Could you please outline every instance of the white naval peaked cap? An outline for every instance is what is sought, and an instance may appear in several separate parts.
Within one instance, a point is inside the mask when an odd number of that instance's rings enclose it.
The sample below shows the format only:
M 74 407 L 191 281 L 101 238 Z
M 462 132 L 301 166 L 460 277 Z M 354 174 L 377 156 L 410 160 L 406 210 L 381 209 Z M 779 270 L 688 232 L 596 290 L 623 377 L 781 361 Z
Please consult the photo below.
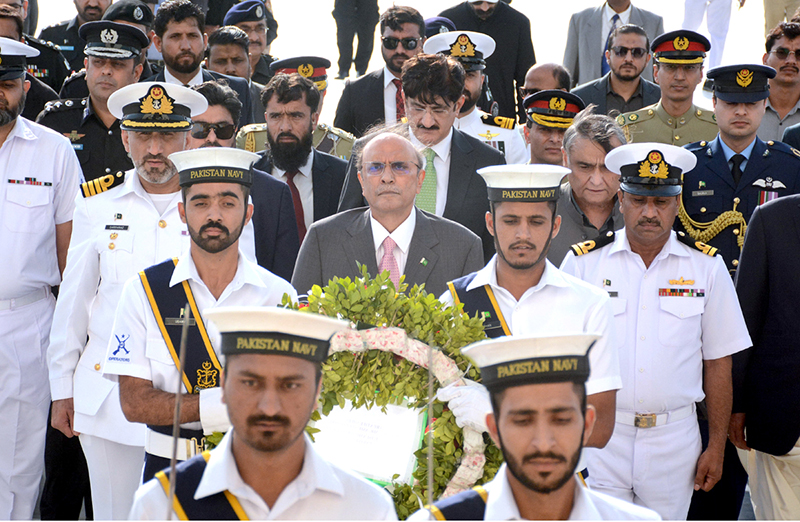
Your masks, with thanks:
M 145 132 L 159 131 L 165 132 L 188 131 L 191 126 L 191 118 L 204 113 L 208 107 L 208 102 L 203 95 L 187 87 L 163 82 L 139 82 L 120 88 L 109 97 L 107 104 L 109 110 L 115 118 L 121 120 L 121 129 Z
M 485 59 L 494 53 L 496 46 L 495 40 L 490 36 L 483 33 L 471 31 L 460 31 L 456 30 L 434 35 L 426 40 L 423 47 L 423 53 L 432 54 L 440 53 L 449 55 L 461 62 L 467 71 L 474 70 L 480 70 L 485 68 Z
M 261 158 L 258 154 L 234 148 L 224 147 L 207 147 L 176 152 L 169 155 L 168 159 L 172 161 L 179 173 L 180 185 L 184 186 L 202 182 L 234 182 L 248 186 L 252 186 L 252 173 L 250 169 L 254 163 Z
M 27 70 L 27 62 L 26 58 L 38 56 L 40 54 L 38 50 L 20 42 L 4 37 L 0 37 L 0 80 L 10 80 L 24 78 Z
M 620 174 L 620 188 L 625 192 L 641 196 L 662 197 L 671 197 L 680 194 L 682 183 L 682 173 L 692 170 L 695 166 L 697 161 L 696 156 L 684 148 L 662 143 L 646 142 L 628 144 L 615 148 L 606 155 L 605 162 L 606 166 L 610 171 Z
M 268 306 L 261 307 L 223 307 L 203 310 L 203 317 L 215 324 L 222 337 L 222 354 L 258 353 L 268 355 L 286 355 L 298 357 L 315 362 L 321 362 L 327 359 L 329 341 L 334 334 L 351 326 L 349 322 L 325 316 L 315 313 L 303 312 Z M 303 349 L 295 347 L 299 343 Z
M 524 337 L 510 336 L 482 341 L 463 348 L 461 352 L 480 368 L 482 383 L 489 388 L 496 386 L 511 386 L 555 382 L 585 382 L 589 375 L 589 364 L 588 353 L 595 342 L 600 338 L 600 334 L 575 334 L 558 336 L 528 336 Z
M 481 168 L 477 172 L 482 176 L 486 183 L 489 200 L 497 202 L 504 201 L 535 202 L 542 201 L 555 201 L 559 199 L 561 180 L 572 171 L 562 166 L 545 164 L 512 164 L 510 165 L 498 165 Z

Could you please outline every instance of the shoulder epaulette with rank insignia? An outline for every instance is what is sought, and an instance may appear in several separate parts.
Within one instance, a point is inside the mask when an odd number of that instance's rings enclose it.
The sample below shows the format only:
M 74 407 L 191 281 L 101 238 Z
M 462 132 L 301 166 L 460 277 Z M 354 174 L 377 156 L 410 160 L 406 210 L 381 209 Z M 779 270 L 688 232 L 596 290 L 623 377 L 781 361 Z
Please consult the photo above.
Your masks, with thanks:
M 719 254 L 718 248 L 712 246 L 702 242 L 695 240 L 683 232 L 677 232 L 677 237 L 680 242 L 709 256 L 715 256 Z
M 699 141 L 687 144 L 682 147 L 692 152 L 694 152 L 702 150 L 708 146 L 710 143 L 704 140 L 703 141 Z
M 651 107 L 646 107 L 637 111 L 622 114 L 617 117 L 616 121 L 619 125 L 623 126 L 635 123 L 638 123 L 652 119 L 655 115 L 655 110 Z
M 267 127 L 266 123 L 247 124 L 239 130 L 235 139 L 235 147 L 241 149 L 252 152 L 259 152 L 264 149 L 266 142 L 266 137 Z M 264 133 L 264 137 L 259 145 L 257 142 L 256 137 L 258 133 Z
M 329 133 L 334 135 L 338 137 L 339 139 L 343 139 L 355 142 L 356 139 L 354 135 L 342 129 L 331 126 L 323 123 L 320 123 L 317 125 Z
M 49 48 L 60 53 L 60 49 L 57 45 L 50 41 L 37 38 L 30 35 L 25 35 L 25 40 L 32 43 L 41 45 Z
M 516 122 L 514 118 L 511 118 L 499 116 L 493 116 L 489 114 L 481 112 L 481 119 L 483 123 L 487 125 L 494 126 L 506 129 L 514 129 Z
M 695 115 L 699 120 L 711 123 L 715 125 L 717 124 L 715 112 L 711 111 L 697 108 L 695 110 Z
M 800 151 L 783 142 L 779 141 L 773 141 L 771 140 L 766 142 L 767 150 L 763 155 L 768 156 L 767 151 L 771 152 L 780 152 L 792 156 L 796 157 L 800 157 Z
M 598 248 L 601 248 L 614 242 L 615 234 L 612 230 L 602 236 L 598 236 L 595 240 L 590 240 L 575 244 L 570 247 L 576 256 L 580 256 L 588 253 Z
M 120 171 L 115 174 L 109 174 L 81 184 L 81 191 L 84 198 L 87 198 L 107 191 L 110 189 L 123 184 L 125 180 L 125 172 Z

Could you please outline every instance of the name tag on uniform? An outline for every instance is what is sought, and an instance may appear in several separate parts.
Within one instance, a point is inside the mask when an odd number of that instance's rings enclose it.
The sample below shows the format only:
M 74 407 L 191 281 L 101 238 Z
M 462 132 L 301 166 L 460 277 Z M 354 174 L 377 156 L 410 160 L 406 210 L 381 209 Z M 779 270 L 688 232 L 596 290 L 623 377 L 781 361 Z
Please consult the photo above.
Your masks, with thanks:
M 705 293 L 705 289 L 693 289 L 671 288 L 660 288 L 659 291 L 659 296 L 682 297 L 704 297 Z
M 608 293 L 609 297 L 614 298 L 618 297 L 618 292 L 616 291 L 608 291 Z
M 185 318 L 164 318 L 164 322 L 166 326 L 182 326 L 186 322 Z M 189 318 L 189 326 L 196 326 L 196 320 L 193 318 Z
M 112 225 L 110 224 L 105 226 L 106 231 L 107 230 L 117 230 L 124 231 L 129 229 L 128 225 Z
M 714 192 L 713 190 L 700 190 L 696 191 L 692 191 L 692 195 L 693 197 L 702 196 L 711 196 L 715 193 Z

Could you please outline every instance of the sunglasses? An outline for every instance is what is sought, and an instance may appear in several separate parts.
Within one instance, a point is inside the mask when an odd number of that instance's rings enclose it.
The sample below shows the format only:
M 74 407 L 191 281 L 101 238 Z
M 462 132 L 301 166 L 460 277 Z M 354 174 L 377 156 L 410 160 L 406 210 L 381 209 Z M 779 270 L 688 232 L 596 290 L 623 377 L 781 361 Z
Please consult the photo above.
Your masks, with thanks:
M 630 48 L 622 46 L 614 46 L 610 48 L 613 53 L 618 57 L 624 57 L 630 52 L 633 58 L 641 58 L 647 54 L 647 49 L 639 47 Z
M 794 55 L 795 60 L 800 61 L 800 49 L 796 50 L 792 50 L 785 48 L 779 48 L 769 52 L 773 54 L 782 61 L 788 59 L 789 56 Z
M 364 171 L 367 176 L 378 176 L 382 175 L 387 165 L 389 166 L 394 174 L 400 176 L 407 176 L 412 174 L 412 164 L 418 171 L 421 167 L 413 163 L 400 161 L 386 163 L 380 162 L 371 162 L 364 165 Z
M 410 51 L 416 49 L 421 38 L 413 38 L 409 37 L 400 39 L 393 37 L 382 37 L 383 45 L 386 49 L 393 50 L 397 48 L 398 44 L 402 42 L 403 49 Z
M 535 88 L 527 89 L 523 87 L 519 87 L 518 90 L 521 97 L 523 99 L 528 96 L 536 93 L 540 91 L 542 89 Z
M 213 128 L 217 138 L 225 140 L 232 138 L 235 131 L 235 125 L 228 123 L 215 123 L 193 122 L 191 129 L 191 136 L 196 139 L 205 139 Z

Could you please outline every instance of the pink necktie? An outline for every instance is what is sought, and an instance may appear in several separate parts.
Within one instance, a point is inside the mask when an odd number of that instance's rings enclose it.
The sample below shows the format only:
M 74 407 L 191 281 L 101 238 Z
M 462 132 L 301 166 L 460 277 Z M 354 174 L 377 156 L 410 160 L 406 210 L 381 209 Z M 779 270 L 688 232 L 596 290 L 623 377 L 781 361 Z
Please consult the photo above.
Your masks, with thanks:
M 384 253 L 378 270 L 382 273 L 386 270 L 390 270 L 390 280 L 394 283 L 395 287 L 399 287 L 400 272 L 398 264 L 393 252 L 396 244 L 389 235 L 382 243 Z

